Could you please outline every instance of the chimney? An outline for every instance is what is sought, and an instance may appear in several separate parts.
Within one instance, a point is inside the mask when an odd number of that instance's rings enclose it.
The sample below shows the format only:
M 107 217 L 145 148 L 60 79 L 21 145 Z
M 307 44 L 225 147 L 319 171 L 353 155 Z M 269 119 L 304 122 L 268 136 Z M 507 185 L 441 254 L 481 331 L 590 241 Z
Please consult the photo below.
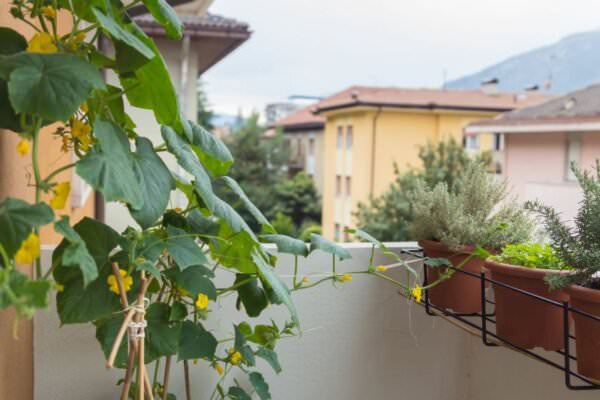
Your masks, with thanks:
M 498 95 L 499 92 L 498 87 L 499 80 L 496 78 L 490 78 L 492 79 L 488 79 L 481 82 L 481 90 L 484 94 L 489 95 Z
M 540 88 L 539 85 L 535 84 L 527 86 L 523 89 L 527 92 L 535 92 L 539 91 Z

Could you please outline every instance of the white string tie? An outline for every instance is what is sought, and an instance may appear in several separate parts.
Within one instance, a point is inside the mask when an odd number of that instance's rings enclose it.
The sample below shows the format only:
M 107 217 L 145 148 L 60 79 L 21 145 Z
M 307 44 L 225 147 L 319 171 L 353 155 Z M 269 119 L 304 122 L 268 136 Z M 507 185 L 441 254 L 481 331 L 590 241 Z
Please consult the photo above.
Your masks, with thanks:
M 129 330 L 129 335 L 131 339 L 145 338 L 145 329 L 147 326 L 147 320 L 143 320 L 138 322 L 134 321 L 129 322 L 128 326 Z M 138 314 L 142 316 L 146 313 L 146 309 L 147 309 L 150 303 L 150 299 L 145 297 L 144 300 L 143 305 L 134 304 L 129 306 L 128 309 L 133 311 Z

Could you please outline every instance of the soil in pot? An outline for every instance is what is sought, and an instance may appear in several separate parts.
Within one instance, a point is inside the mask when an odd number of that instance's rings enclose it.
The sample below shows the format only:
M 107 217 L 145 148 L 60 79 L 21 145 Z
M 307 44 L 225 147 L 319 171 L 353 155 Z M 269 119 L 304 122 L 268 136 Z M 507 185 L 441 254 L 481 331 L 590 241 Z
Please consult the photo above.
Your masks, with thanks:
M 559 350 L 564 348 L 563 308 L 553 305 L 501 286 L 492 284 L 495 298 L 496 326 L 496 332 L 498 336 L 520 347 L 529 349 L 537 347 L 541 347 L 547 350 Z M 489 260 L 485 264 L 485 268 L 491 271 L 491 279 L 561 303 L 568 300 L 568 295 L 562 290 L 550 291 L 544 281 L 544 276 L 549 273 L 569 273 L 565 272 L 509 265 Z
M 600 380 L 600 321 L 595 320 L 575 312 L 571 312 L 575 325 L 576 346 L 577 368 L 578 372 L 585 376 L 596 380 Z M 572 285 L 564 290 L 569 294 L 570 298 L 571 307 L 596 316 L 600 317 L 600 290 L 592 289 L 576 285 Z
M 429 301 L 436 306 L 454 311 L 454 312 L 468 314 L 481 312 L 481 282 L 480 278 L 457 272 L 455 272 L 452 277 L 444 281 L 428 290 Z M 472 247 L 464 247 L 457 250 L 452 250 L 442 243 L 427 240 L 423 240 L 418 242 L 425 252 L 426 256 L 433 258 L 447 258 L 455 267 L 460 265 L 473 251 Z M 477 257 L 473 257 L 461 267 L 463 270 L 477 274 L 482 273 L 484 261 Z M 430 283 L 438 279 L 440 268 L 427 267 L 428 280 Z

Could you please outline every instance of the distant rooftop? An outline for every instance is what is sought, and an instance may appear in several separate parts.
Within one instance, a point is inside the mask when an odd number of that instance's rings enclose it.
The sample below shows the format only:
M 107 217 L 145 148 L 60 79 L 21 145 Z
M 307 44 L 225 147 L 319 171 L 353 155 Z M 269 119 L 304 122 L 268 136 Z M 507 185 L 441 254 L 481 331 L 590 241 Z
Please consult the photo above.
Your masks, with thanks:
M 505 113 L 493 118 L 475 122 L 469 125 L 468 131 L 474 132 L 492 129 L 499 131 L 506 130 L 514 131 L 525 130 L 529 131 L 536 130 L 552 129 L 549 125 L 558 125 L 562 126 L 566 125 L 579 124 L 583 131 L 591 126 L 585 124 L 591 123 L 600 124 L 600 84 L 594 84 L 583 89 L 575 91 L 560 97 L 554 98 L 543 103 Z
M 491 111 L 502 112 L 537 104 L 548 99 L 548 95 L 533 92 L 517 93 L 500 92 L 496 94 L 487 94 L 479 90 L 437 89 L 412 89 L 389 87 L 375 87 L 353 86 L 319 102 L 316 108 L 317 113 L 331 110 L 362 106 L 400 108 L 443 109 L 479 111 Z
M 237 37 L 246 39 L 250 36 L 251 32 L 247 23 L 238 21 L 238 20 L 209 13 L 202 15 L 180 15 L 179 17 L 183 24 L 185 32 L 194 36 L 212 36 L 216 35 L 220 36 L 225 35 L 232 37 Z M 149 14 L 144 14 L 133 17 L 135 21 L 148 35 L 166 35 L 163 27 Z
M 313 111 L 317 105 L 313 104 L 296 111 L 285 117 L 274 122 L 271 126 L 274 127 L 283 127 L 284 131 L 293 131 L 315 129 L 323 129 L 325 122 L 325 118 L 319 115 L 315 115 Z

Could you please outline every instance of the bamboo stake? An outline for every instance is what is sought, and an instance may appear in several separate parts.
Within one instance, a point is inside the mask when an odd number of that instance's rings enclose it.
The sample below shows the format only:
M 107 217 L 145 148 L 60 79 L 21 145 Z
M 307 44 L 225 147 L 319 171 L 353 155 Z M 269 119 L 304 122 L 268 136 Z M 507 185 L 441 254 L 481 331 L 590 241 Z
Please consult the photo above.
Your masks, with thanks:
M 149 379 L 147 368 L 144 365 L 144 381 L 146 394 L 149 400 L 154 400 L 153 395 L 153 389 Z
M 133 375 L 133 370 L 135 359 L 137 353 L 137 349 L 132 346 L 130 346 L 129 350 L 127 367 L 122 391 L 120 400 L 127 400 L 129 397 L 129 391 Z
M 167 356 L 166 359 L 163 382 L 163 389 L 162 400 L 167 400 L 170 371 L 171 360 L 171 356 Z
M 130 337 L 130 342 L 127 367 L 121 396 L 121 400 L 127 400 L 129 390 L 133 376 L 133 370 L 136 353 L 143 361 L 143 353 L 140 357 L 138 350 L 138 342 Z M 112 368 L 125 332 L 133 318 L 138 314 L 142 314 L 141 319 L 138 317 L 139 322 L 144 320 L 143 313 L 136 312 L 136 309 L 129 309 L 127 314 L 120 328 L 107 362 L 107 368 Z M 123 309 L 128 309 L 129 305 L 117 262 L 112 264 L 113 274 L 116 279 Z M 142 277 L 141 284 L 136 303 L 138 310 L 144 308 L 144 296 L 152 278 L 148 279 L 145 278 L 145 273 L 142 272 Z M 143 377 L 141 386 L 145 387 L 149 399 L 153 400 L 152 387 L 144 364 L 139 375 Z M 141 343 L 144 344 L 144 338 L 139 338 Z M 130 334 L 132 333 L 130 328 Z
M 145 341 L 143 337 L 138 337 L 138 383 L 139 381 L 138 390 L 138 400 L 144 400 L 145 384 L 144 379 L 145 381 L 145 362 L 144 358 L 145 354 Z M 144 296 L 146 281 L 144 270 L 140 272 L 141 288 L 137 298 L 137 308 L 144 308 Z M 135 317 L 136 323 L 142 323 L 144 320 L 144 313 L 137 312 Z
M 191 400 L 191 390 L 189 378 L 189 369 L 188 360 L 184 360 L 184 372 L 185 384 L 186 400 Z
M 134 309 L 129 309 L 123 322 L 118 332 L 106 364 L 106 369 L 111 369 L 113 366 L 120 346 L 126 331 L 127 331 L 129 324 L 132 320 L 135 314 L 136 313 Z

